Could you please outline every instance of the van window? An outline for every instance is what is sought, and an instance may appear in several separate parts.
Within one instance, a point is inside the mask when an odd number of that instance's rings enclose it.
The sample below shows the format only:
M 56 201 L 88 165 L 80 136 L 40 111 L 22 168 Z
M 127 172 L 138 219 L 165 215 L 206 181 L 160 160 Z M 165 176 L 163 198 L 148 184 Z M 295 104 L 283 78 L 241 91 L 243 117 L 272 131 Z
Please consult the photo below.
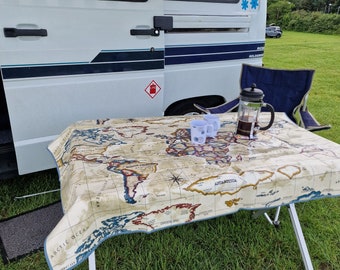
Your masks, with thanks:
M 99 0 L 102 1 L 116 1 L 131 2 L 146 2 L 149 0 Z

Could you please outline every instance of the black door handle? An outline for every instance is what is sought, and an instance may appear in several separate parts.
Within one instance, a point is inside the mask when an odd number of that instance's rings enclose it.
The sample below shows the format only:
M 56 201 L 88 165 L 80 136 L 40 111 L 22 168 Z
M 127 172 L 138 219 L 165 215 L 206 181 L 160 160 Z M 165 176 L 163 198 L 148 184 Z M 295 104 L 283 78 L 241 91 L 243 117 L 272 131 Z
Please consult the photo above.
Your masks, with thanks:
M 152 28 L 154 29 L 132 29 L 130 30 L 130 34 L 134 36 L 139 35 L 143 35 L 158 36 L 160 35 L 160 31 L 157 29 L 156 29 Z
M 38 36 L 42 37 L 47 36 L 47 30 L 45 29 L 26 29 L 8 28 L 3 28 L 3 30 L 5 37 L 9 37 L 28 36 Z
M 131 29 L 130 32 L 131 35 L 142 35 L 159 36 L 161 30 L 167 31 L 171 31 L 173 28 L 173 17 L 169 16 L 154 16 L 153 18 L 154 28 L 150 29 Z

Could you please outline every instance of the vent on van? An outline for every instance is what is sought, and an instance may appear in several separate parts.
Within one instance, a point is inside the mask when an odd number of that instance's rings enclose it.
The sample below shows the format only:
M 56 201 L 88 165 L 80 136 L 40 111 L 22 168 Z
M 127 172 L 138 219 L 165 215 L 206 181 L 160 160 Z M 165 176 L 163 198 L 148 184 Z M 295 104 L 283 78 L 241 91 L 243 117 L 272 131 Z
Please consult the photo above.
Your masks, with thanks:
M 203 15 L 199 16 L 195 15 L 169 15 L 173 17 L 173 28 L 171 31 L 167 31 L 167 33 L 188 33 L 211 32 L 249 32 L 251 19 L 250 15 L 219 16 Z

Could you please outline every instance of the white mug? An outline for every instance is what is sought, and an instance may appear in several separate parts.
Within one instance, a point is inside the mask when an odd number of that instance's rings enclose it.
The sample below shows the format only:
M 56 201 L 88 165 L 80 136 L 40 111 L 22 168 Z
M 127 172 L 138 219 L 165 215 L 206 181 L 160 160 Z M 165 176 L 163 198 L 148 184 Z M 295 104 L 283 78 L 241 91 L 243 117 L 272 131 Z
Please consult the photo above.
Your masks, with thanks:
M 204 144 L 206 140 L 207 135 L 208 123 L 204 120 L 192 120 L 190 124 L 191 138 L 191 142 L 194 144 Z M 212 127 L 213 126 L 210 126 L 210 130 Z
M 216 136 L 218 131 L 220 128 L 220 121 L 218 116 L 214 114 L 208 114 L 204 115 L 204 120 L 208 122 L 207 123 L 213 127 L 210 133 L 209 131 L 207 135 L 209 137 L 214 137 Z

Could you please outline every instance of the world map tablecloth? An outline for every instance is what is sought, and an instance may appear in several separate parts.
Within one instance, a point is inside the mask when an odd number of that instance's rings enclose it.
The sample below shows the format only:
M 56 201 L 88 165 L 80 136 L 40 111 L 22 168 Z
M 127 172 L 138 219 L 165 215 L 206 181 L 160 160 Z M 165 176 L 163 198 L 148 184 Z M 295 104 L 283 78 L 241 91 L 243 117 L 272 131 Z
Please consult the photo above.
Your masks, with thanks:
M 150 232 L 177 225 L 211 218 L 236 212 L 240 209 L 258 209 L 267 208 L 325 197 L 340 195 L 340 145 L 325 139 L 296 126 L 282 113 L 276 113 L 276 119 L 271 129 L 259 132 L 256 140 L 249 140 L 235 135 L 236 113 L 220 114 L 221 128 L 215 138 L 208 138 L 205 145 L 193 145 L 190 140 L 190 121 L 203 116 L 186 116 L 82 121 L 69 126 L 49 147 L 57 163 L 60 179 L 62 203 L 65 215 L 46 239 L 45 246 L 45 255 L 50 269 L 71 269 L 83 261 L 106 239 L 121 234 L 139 232 Z M 268 115 L 262 113 L 264 121 Z

